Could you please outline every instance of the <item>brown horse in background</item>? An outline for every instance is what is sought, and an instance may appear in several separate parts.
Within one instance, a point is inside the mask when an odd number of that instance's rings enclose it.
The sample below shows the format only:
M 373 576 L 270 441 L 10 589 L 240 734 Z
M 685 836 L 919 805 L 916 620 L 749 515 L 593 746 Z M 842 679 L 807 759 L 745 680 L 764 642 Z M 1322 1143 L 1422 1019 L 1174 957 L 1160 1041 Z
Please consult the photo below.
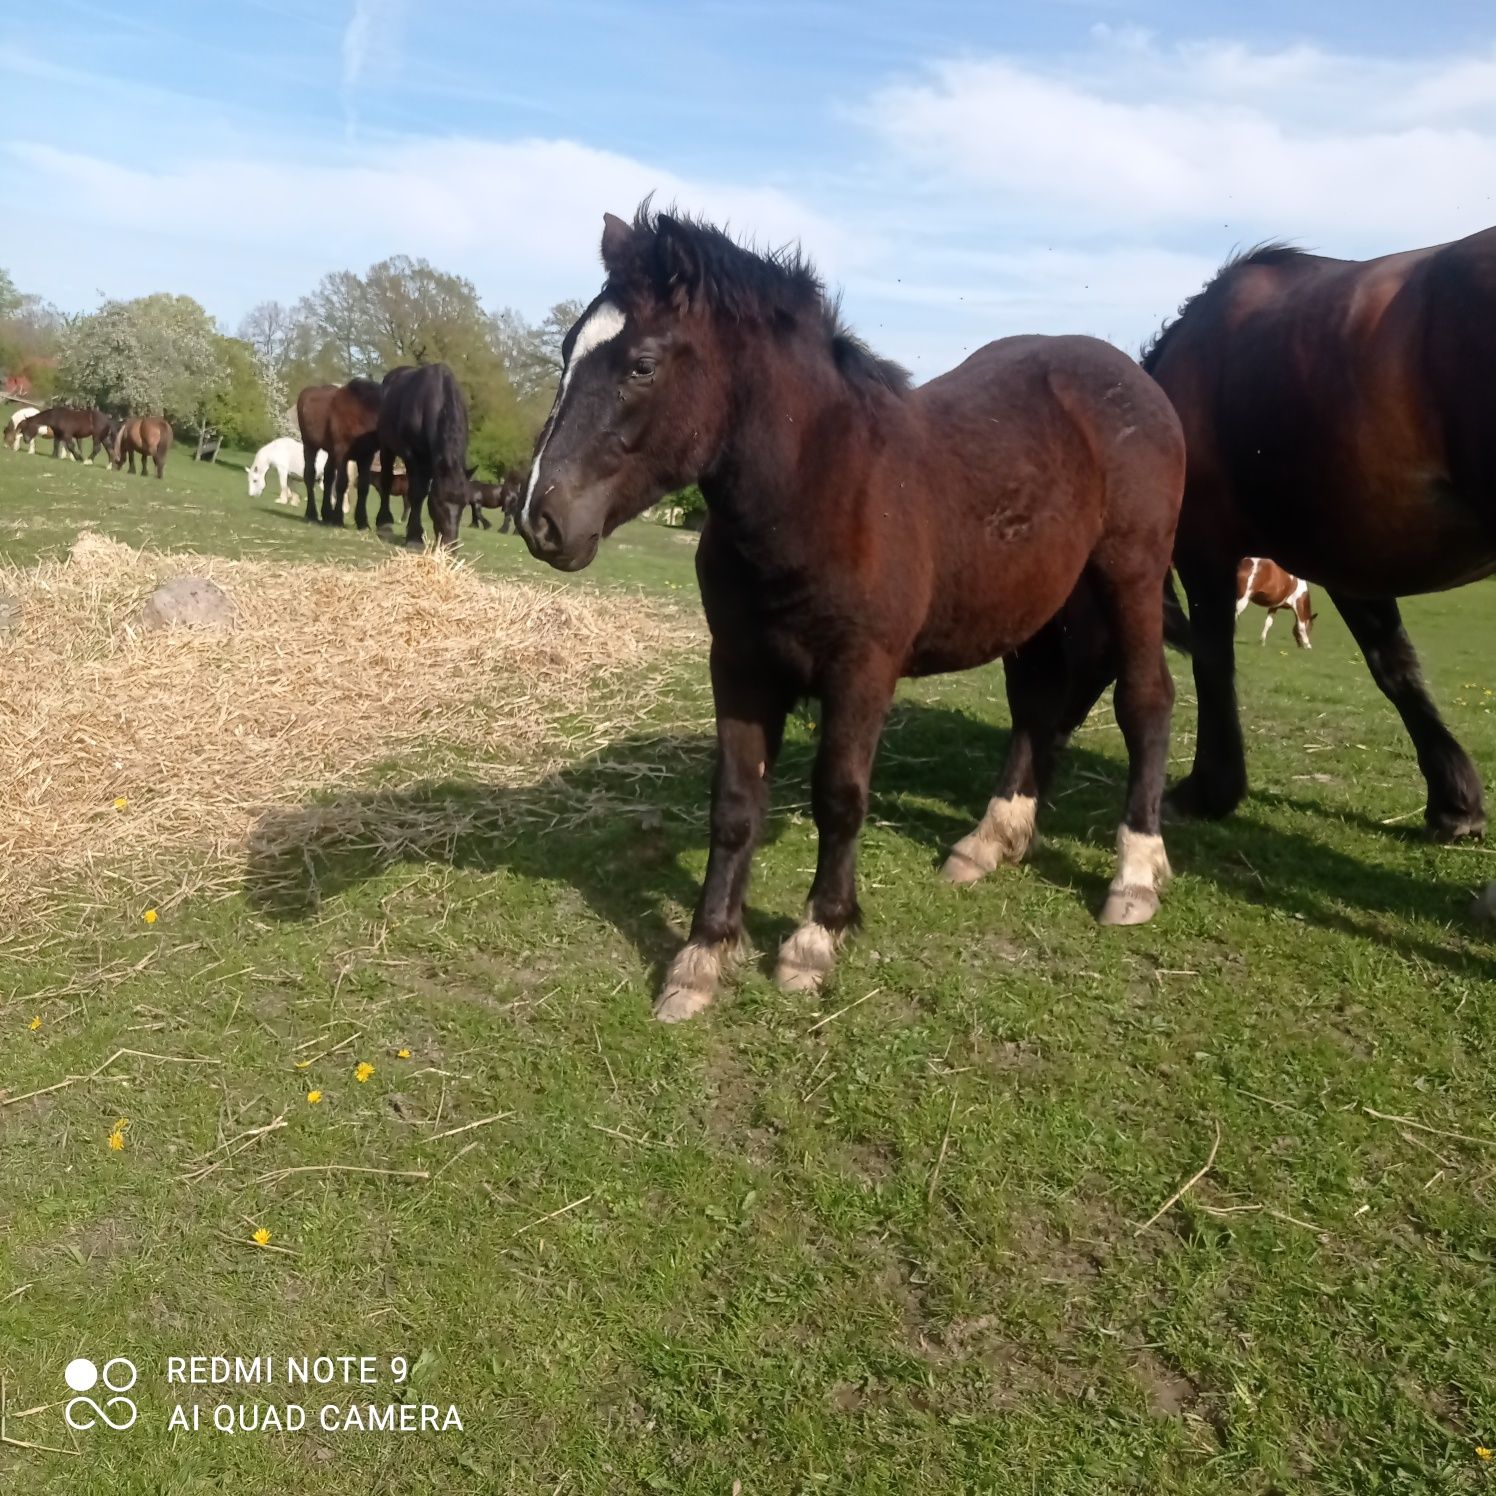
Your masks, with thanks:
M 349 482 L 347 467 L 351 461 L 357 469 L 357 512 L 359 529 L 367 528 L 366 507 L 382 392 L 380 383 L 357 377 L 343 386 L 327 385 L 307 387 L 297 397 L 297 416 L 306 460 L 305 477 L 308 497 L 305 517 L 310 523 L 318 520 L 315 463 L 318 450 L 328 454 L 323 476 L 322 523 L 342 526 L 345 521 L 345 499 Z
M 492 529 L 492 523 L 480 511 L 484 509 L 499 509 L 502 513 L 501 534 L 509 533 L 517 504 L 523 492 L 523 477 L 521 473 L 501 470 L 497 481 L 492 483 L 475 480 L 469 474 L 468 489 L 468 500 L 471 511 L 470 529 L 481 526 L 485 529 Z
M 1229 814 L 1246 792 L 1246 766 L 1234 681 L 1235 577 L 1241 556 L 1270 555 L 1297 576 L 1325 587 L 1362 651 L 1374 679 L 1404 720 L 1427 785 L 1426 826 L 1441 840 L 1482 834 L 1485 824 L 1480 777 L 1430 699 L 1396 603 L 1398 597 L 1459 586 L 1496 572 L 1496 229 L 1451 243 L 1362 262 L 1330 259 L 1274 244 L 1226 265 L 1145 352 L 1144 366 L 1168 393 L 1182 420 L 1188 444 L 1188 479 L 1176 546 L 1176 564 L 1188 598 L 1200 721 L 1193 770 L 1172 792 L 1170 803 L 1189 815 Z
M 165 419 L 157 417 L 145 417 L 126 420 L 120 424 L 115 435 L 112 455 L 115 471 L 123 468 L 128 458 L 129 470 L 134 475 L 136 454 L 140 456 L 140 476 L 147 476 L 147 461 L 154 461 L 157 480 L 163 479 L 165 462 L 173 440 L 172 428 Z
M 102 450 L 109 454 L 113 424 L 109 416 L 96 408 L 58 405 L 40 411 L 21 423 L 17 429 L 17 449 L 21 441 L 31 442 L 42 428 L 50 430 L 53 440 L 53 458 L 58 458 L 64 446 L 75 460 L 90 462 Z M 82 438 L 92 442 L 88 458 L 84 459 L 79 443 Z
M 918 388 L 844 329 L 812 269 L 793 253 L 757 256 L 714 229 L 645 208 L 631 225 L 609 214 L 601 243 L 607 283 L 566 336 L 557 398 L 539 440 L 518 525 L 532 553 L 563 571 L 588 566 L 603 537 L 665 495 L 698 481 L 709 508 L 696 563 L 708 623 L 718 739 L 707 873 L 687 944 L 671 964 L 655 1013 L 664 1021 L 684 1019 L 710 1003 L 725 962 L 740 942 L 746 881 L 789 708 L 807 694 L 823 704 L 811 796 L 820 849 L 805 920 L 780 949 L 776 979 L 785 991 L 814 991 L 832 970 L 837 944 L 858 919 L 854 861 L 875 753 L 898 678 L 971 668 L 1004 656 L 1013 730 L 1003 779 L 981 822 L 948 856 L 945 877 L 963 884 L 1027 853 L 1055 754 L 1117 668 L 1116 712 L 1129 750 L 1129 779 L 1116 874 L 1100 918 L 1107 924 L 1138 924 L 1154 915 L 1168 870 L 1159 824 L 1173 689 L 1163 655 L 1163 597 L 1186 460 L 1178 421 L 1160 389 L 1122 352 L 1092 337 L 1013 337 L 980 348 L 958 368 Z M 1082 605 L 1099 608 L 1107 629 L 1071 630 L 1066 615 Z M 1097 640 L 1099 655 L 1074 659 L 1071 642 Z

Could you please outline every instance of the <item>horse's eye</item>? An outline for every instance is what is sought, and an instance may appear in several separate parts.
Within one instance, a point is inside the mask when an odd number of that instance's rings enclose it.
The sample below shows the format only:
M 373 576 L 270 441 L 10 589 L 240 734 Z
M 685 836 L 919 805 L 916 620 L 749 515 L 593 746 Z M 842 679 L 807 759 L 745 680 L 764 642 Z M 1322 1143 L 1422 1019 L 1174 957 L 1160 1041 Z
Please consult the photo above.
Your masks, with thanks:
M 651 377 L 656 369 L 656 361 L 653 357 L 644 356 L 636 360 L 631 371 L 633 377 L 642 379 Z

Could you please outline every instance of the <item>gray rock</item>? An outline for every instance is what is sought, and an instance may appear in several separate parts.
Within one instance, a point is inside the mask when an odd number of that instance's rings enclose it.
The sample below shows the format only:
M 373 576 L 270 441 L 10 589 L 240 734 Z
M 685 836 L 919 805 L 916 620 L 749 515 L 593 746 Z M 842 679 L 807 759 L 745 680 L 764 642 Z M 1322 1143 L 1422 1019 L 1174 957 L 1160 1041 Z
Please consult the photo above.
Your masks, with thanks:
M 195 576 L 180 576 L 166 581 L 156 588 L 141 610 L 140 621 L 142 629 L 151 630 L 174 626 L 183 626 L 225 630 L 232 628 L 235 616 L 232 600 L 217 584 L 207 578 Z

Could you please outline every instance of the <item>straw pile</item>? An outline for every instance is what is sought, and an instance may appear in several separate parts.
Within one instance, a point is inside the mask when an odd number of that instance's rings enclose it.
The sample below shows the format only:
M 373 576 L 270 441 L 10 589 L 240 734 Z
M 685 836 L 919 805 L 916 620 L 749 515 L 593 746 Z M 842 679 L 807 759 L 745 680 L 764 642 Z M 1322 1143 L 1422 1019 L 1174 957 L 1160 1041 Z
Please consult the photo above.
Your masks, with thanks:
M 256 816 L 394 761 L 416 778 L 480 758 L 485 781 L 518 783 L 621 735 L 639 723 L 649 691 L 663 680 L 669 647 L 688 640 L 692 627 L 679 616 L 644 604 L 537 585 L 491 582 L 441 557 L 397 554 L 372 570 L 141 552 L 85 531 L 66 560 L 0 574 L 0 591 L 12 601 L 8 631 L 0 635 L 0 912 L 11 913 L 54 882 L 191 850 L 235 859 Z M 232 630 L 140 630 L 140 606 L 163 579 L 186 574 L 211 577 L 234 601 Z

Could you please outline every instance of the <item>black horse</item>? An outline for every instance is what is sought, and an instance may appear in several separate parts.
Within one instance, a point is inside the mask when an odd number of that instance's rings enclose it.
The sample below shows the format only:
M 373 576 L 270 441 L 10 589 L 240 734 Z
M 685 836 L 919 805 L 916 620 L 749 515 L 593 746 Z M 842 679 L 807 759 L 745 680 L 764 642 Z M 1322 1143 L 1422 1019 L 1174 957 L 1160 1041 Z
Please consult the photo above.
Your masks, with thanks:
M 379 489 L 381 502 L 376 524 L 381 528 L 394 525 L 389 502 L 396 457 L 404 462 L 408 485 L 407 548 L 420 549 L 425 544 L 421 524 L 422 503 L 429 497 L 432 521 L 441 545 L 451 547 L 457 543 L 462 511 L 470 505 L 466 456 L 469 428 L 468 407 L 451 369 L 442 363 L 392 370 L 385 378 L 378 422 Z

